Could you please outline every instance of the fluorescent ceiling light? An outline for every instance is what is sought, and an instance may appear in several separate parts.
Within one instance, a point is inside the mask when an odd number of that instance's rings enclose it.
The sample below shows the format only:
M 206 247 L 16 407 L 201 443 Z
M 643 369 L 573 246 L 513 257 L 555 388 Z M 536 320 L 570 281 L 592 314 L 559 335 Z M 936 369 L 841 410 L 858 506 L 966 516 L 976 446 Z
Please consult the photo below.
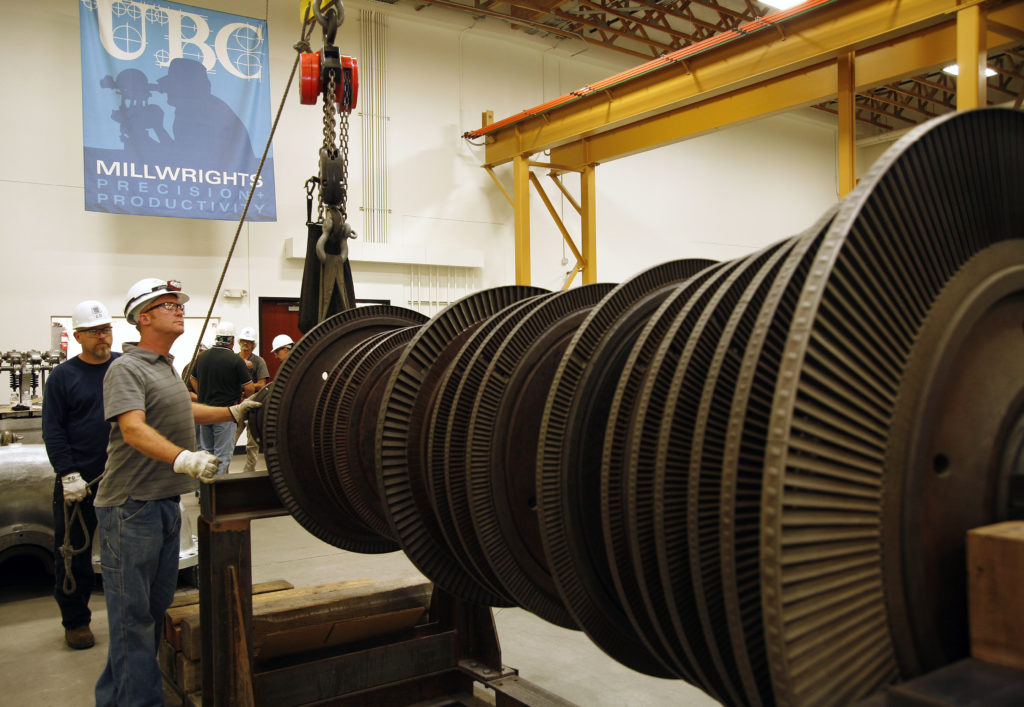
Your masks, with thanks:
M 782 10 L 789 9 L 801 4 L 806 0 L 761 0 L 762 4 Z
M 959 68 L 958 64 L 952 64 L 944 67 L 942 70 L 945 73 L 955 76 L 959 75 Z M 986 77 L 991 77 L 996 75 L 997 73 L 995 70 L 989 67 L 986 67 L 985 72 Z

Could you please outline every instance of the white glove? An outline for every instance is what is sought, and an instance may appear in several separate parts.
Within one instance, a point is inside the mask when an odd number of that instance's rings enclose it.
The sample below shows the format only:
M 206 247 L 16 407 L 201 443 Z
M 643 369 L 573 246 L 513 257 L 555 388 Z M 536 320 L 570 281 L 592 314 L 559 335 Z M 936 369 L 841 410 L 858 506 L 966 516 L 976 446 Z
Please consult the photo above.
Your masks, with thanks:
M 249 410 L 260 407 L 262 403 L 251 399 L 247 399 L 240 403 L 229 407 L 229 411 L 237 424 L 241 424 L 245 418 Z
M 73 472 L 62 476 L 62 482 L 64 502 L 69 505 L 75 502 L 82 501 L 88 496 L 89 492 L 87 484 L 78 472 Z
M 208 451 L 192 451 L 184 450 L 174 459 L 173 468 L 174 472 L 188 475 L 204 483 L 212 483 L 220 464 L 220 459 Z

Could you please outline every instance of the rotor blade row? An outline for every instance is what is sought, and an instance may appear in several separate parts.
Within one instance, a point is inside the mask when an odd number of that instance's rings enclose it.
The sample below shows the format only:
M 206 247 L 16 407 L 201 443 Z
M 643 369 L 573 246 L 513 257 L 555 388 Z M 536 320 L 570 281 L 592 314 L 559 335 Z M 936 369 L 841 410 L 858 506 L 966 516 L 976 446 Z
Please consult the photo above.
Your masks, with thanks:
M 878 161 L 856 190 L 804 232 L 732 261 L 679 260 L 656 266 L 618 285 L 594 284 L 559 292 L 516 286 L 487 289 L 457 301 L 429 320 L 401 307 L 368 307 L 344 312 L 318 325 L 296 345 L 271 387 L 263 434 L 268 470 L 283 503 L 306 529 L 336 546 L 367 553 L 402 549 L 428 578 L 459 599 L 494 606 L 518 605 L 558 625 L 583 631 L 607 654 L 636 671 L 691 681 L 725 704 L 829 705 L 852 702 L 928 665 L 930 646 L 952 660 L 962 648 L 931 633 L 907 592 L 927 575 L 903 561 L 914 499 L 903 497 L 923 472 L 892 462 L 911 458 L 919 428 L 906 416 L 927 414 L 920 382 L 940 369 L 920 336 L 944 323 L 928 320 L 938 302 L 953 308 L 1004 279 L 1003 290 L 1015 293 L 1017 249 L 994 249 L 1000 242 L 1022 238 L 1024 119 L 1013 111 L 982 111 L 935 120 L 905 136 Z M 997 473 L 978 469 L 978 499 L 994 495 Z M 988 311 L 980 305 L 962 324 L 966 331 Z M 940 586 L 923 603 L 946 606 Z M 934 556 L 958 550 L 938 543 Z M 1010 429 L 995 413 L 992 428 Z

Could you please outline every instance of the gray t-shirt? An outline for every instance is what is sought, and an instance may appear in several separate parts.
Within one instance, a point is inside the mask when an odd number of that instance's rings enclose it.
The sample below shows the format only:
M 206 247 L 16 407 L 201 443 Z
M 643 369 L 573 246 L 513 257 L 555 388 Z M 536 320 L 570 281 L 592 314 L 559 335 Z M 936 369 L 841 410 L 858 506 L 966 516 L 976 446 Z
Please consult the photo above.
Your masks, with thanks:
M 253 364 L 252 368 L 248 369 L 252 382 L 255 383 L 264 378 L 269 378 L 269 370 L 265 361 L 263 358 L 255 354 L 251 354 L 251 360 Z
M 108 507 L 124 504 L 129 498 L 140 500 L 157 500 L 193 491 L 198 485 L 191 477 L 174 472 L 171 464 L 147 457 L 125 442 L 117 419 L 121 414 L 134 410 L 144 410 L 147 423 L 174 444 L 189 450 L 195 450 L 195 428 L 191 400 L 183 382 L 174 369 L 172 356 L 164 356 L 131 344 L 125 344 L 123 354 L 111 364 L 104 379 L 104 414 L 111 427 L 104 478 L 95 499 L 95 506 Z

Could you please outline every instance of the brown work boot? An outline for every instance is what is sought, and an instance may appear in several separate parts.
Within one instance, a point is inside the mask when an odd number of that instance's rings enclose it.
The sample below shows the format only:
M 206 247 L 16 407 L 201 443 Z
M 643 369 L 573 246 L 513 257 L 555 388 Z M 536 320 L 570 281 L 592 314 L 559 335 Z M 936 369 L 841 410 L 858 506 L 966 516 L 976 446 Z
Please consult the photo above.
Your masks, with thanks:
M 66 629 L 65 634 L 65 639 L 68 645 L 74 649 L 86 649 L 92 647 L 96 642 L 88 624 L 71 629 Z

